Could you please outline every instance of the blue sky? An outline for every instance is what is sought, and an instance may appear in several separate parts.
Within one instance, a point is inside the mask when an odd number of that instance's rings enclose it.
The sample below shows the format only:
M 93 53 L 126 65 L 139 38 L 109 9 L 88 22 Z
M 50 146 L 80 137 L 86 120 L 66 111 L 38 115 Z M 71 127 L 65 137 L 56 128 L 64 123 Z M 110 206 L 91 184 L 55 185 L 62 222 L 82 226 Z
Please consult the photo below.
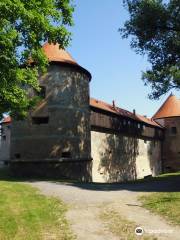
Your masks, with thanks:
M 123 7 L 122 0 L 74 0 L 76 5 L 75 9 L 74 18 L 75 25 L 71 30 L 73 34 L 71 45 L 68 50 L 76 61 L 82 66 L 91 72 L 92 76 L 92 80 L 90 84 L 90 96 L 111 103 L 115 100 L 116 105 L 132 112 L 134 108 L 140 114 L 150 116 L 154 114 L 167 97 L 167 95 L 156 101 L 149 100 L 147 96 L 150 91 L 150 88 L 144 85 L 141 79 L 141 72 L 147 69 L 149 65 L 145 57 L 138 55 L 130 48 L 129 41 L 126 39 L 122 40 L 117 28 L 124 26 L 123 25 L 124 21 L 128 18 L 128 13 Z M 175 94 L 179 97 L 177 93 Z

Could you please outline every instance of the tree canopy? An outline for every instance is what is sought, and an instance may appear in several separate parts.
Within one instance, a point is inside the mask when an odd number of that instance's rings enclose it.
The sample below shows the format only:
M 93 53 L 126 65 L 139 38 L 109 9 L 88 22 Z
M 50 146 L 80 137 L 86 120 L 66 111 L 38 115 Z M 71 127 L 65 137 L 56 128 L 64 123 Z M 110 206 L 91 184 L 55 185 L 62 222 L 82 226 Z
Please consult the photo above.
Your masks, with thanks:
M 162 95 L 173 89 L 180 89 L 180 1 L 178 0 L 124 0 L 124 3 L 130 15 L 129 19 L 125 22 L 124 27 L 120 29 L 123 38 L 132 37 L 131 42 L 131 47 L 138 53 L 143 54 L 147 54 L 148 60 L 151 64 L 151 68 L 142 73 L 142 78 L 146 85 L 151 85 L 152 91 L 149 97 L 153 99 L 158 99 Z
M 39 89 L 37 78 L 39 72 L 44 72 L 48 63 L 46 58 L 41 48 L 41 44 L 46 41 L 53 43 L 59 43 L 62 48 L 66 47 L 71 39 L 71 34 L 68 29 L 68 27 L 73 25 L 72 14 L 74 9 L 72 4 L 72 0 L 4 0 L 0 2 L 0 115 L 5 112 L 10 112 L 12 116 L 24 117 L 29 109 L 35 104 L 35 98 L 29 96 L 26 89 L 30 87 L 38 91 Z M 37 63 L 33 68 L 27 64 L 29 57 L 31 58 L 33 62 Z

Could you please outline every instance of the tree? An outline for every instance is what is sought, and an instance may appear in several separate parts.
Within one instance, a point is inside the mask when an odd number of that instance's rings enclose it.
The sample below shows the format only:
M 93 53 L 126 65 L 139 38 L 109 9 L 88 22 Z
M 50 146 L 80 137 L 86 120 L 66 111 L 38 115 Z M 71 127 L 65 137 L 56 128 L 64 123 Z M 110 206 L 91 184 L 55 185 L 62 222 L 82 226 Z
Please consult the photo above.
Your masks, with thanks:
M 146 85 L 150 85 L 152 89 L 152 93 L 148 96 L 153 99 L 158 99 L 162 95 L 166 93 L 172 89 L 180 89 L 180 0 L 165 0 L 167 1 L 159 0 L 124 0 L 125 7 L 129 10 L 130 18 L 125 22 L 124 27 L 120 29 L 121 34 L 123 38 L 128 38 L 126 37 L 132 36 L 131 43 L 131 47 L 134 48 L 137 53 L 143 54 L 147 54 L 148 60 L 151 64 L 151 69 L 149 69 L 145 72 L 143 72 L 142 77 Z
M 48 62 L 41 48 L 41 44 L 46 41 L 50 43 L 54 43 L 58 42 L 62 48 L 66 47 L 71 39 L 71 34 L 68 30 L 68 27 L 73 25 L 72 15 L 74 8 L 73 10 L 72 0 L 4 0 L 0 2 L 0 116 L 5 112 L 10 112 L 13 117 L 25 117 L 29 109 L 35 104 L 36 100 L 35 98 L 31 97 L 27 94 L 27 89 L 30 88 L 40 91 L 37 80 L 38 76 L 38 72 L 45 72 Z M 27 65 L 29 57 L 36 65 L 32 68 L 31 64 Z

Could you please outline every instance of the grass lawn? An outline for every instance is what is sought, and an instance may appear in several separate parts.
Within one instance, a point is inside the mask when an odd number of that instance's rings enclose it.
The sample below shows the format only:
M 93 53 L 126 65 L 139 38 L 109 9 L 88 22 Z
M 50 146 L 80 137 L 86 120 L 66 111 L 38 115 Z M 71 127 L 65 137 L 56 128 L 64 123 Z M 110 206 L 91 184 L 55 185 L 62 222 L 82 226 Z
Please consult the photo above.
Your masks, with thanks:
M 154 212 L 164 217 L 172 223 L 180 225 L 180 192 L 164 192 L 160 193 L 153 193 L 149 195 L 140 197 L 140 200 L 145 208 L 149 209 Z
M 180 171 L 177 172 L 169 173 L 160 174 L 159 176 L 155 177 L 154 178 L 154 179 L 163 180 L 174 180 L 172 179 L 179 180 L 180 178 Z
M 134 180 L 132 181 L 128 181 L 128 183 L 136 184 L 137 183 L 155 182 L 166 181 L 172 181 L 170 182 L 174 181 L 172 182 L 180 181 L 180 172 L 176 172 L 172 173 L 168 173 L 157 175 L 159 176 L 145 178 L 141 179 Z
M 4 181 L 0 181 L 0 240 L 65 240 L 69 240 L 74 239 L 71 233 L 67 222 L 65 218 L 66 206 L 61 201 L 54 198 L 48 198 L 42 195 L 34 188 L 28 185 L 15 182 Z
M 100 216 L 101 220 L 105 223 L 106 228 L 110 231 L 120 239 L 125 240 L 157 240 L 157 238 L 152 236 L 147 236 L 141 235 L 143 236 L 137 236 L 135 233 L 135 229 L 137 226 L 135 223 L 128 220 L 121 216 L 120 215 L 120 214 L 111 209 L 105 208 L 102 212 Z
M 147 208 L 153 212 L 158 214 L 166 218 L 169 222 L 180 225 L 180 192 L 156 192 L 158 193 L 154 193 L 144 196 L 140 197 L 140 201 L 142 202 L 143 207 Z M 162 181 L 170 181 L 174 183 L 175 184 L 179 184 L 180 182 L 180 172 L 175 172 L 177 173 L 171 173 L 163 174 L 153 178 L 153 180 Z

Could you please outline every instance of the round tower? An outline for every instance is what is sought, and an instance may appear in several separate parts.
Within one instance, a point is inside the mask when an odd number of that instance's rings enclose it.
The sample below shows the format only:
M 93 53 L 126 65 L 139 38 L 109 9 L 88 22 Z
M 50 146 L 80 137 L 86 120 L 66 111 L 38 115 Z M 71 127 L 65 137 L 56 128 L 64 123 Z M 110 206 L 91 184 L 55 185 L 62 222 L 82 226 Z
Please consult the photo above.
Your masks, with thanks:
M 177 97 L 172 94 L 171 94 L 160 108 L 153 117 L 154 120 L 159 123 L 163 126 L 165 127 L 165 131 L 163 144 L 162 155 L 163 171 L 166 172 L 170 172 L 179 171 L 180 169 L 180 101 Z
M 65 177 L 83 180 L 91 180 L 91 164 L 90 131 L 89 87 L 89 82 L 91 79 L 91 74 L 86 70 L 75 62 L 68 52 L 59 48 L 59 45 L 49 44 L 47 43 L 43 45 L 43 49 L 49 61 L 49 65 L 47 73 L 39 78 L 41 90 L 39 94 L 43 99 L 38 105 L 35 110 L 31 111 L 27 119 L 23 121 L 13 121 L 12 127 L 11 150 L 11 168 L 17 173 L 25 175 L 33 175 Z

